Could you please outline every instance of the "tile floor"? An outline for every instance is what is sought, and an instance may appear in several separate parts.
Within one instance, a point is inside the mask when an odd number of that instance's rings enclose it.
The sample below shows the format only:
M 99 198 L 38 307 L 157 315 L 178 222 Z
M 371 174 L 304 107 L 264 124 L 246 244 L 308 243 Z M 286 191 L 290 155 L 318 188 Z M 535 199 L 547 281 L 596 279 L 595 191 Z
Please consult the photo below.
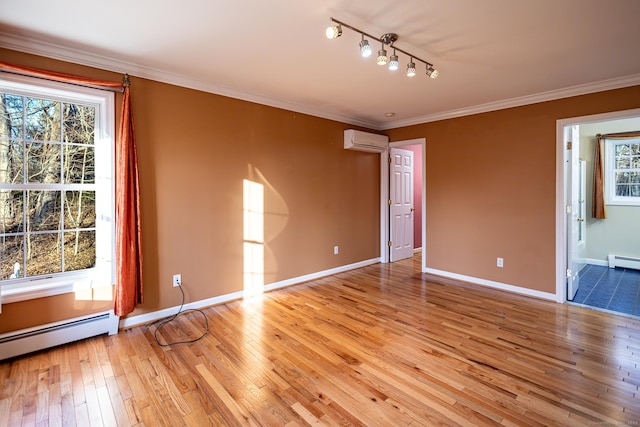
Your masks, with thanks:
M 587 264 L 581 272 L 580 284 L 573 302 L 607 310 L 633 315 L 640 316 L 640 270 L 621 268 L 611 268 Z

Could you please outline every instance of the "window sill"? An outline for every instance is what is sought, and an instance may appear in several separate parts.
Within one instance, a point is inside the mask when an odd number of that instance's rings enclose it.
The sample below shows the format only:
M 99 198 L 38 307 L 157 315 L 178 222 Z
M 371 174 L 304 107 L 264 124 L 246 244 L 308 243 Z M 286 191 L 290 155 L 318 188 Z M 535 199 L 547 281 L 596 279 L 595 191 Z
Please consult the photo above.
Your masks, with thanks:
M 640 200 L 635 199 L 637 200 L 606 200 L 605 205 L 610 206 L 625 206 L 636 207 L 640 207 Z
M 1 296 L 0 300 L 2 304 L 6 304 L 40 298 L 47 297 L 91 289 L 91 281 L 85 272 L 80 274 L 68 275 L 64 277 L 51 278 L 29 281 L 25 281 L 2 285 Z

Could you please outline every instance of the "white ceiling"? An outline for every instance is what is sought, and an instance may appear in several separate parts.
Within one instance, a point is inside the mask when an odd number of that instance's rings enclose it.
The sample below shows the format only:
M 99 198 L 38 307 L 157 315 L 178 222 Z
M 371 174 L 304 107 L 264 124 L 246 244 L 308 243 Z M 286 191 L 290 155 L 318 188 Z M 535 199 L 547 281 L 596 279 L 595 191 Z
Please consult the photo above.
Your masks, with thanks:
M 383 129 L 601 90 L 640 84 L 640 0 L 313 0 L 109 0 L 0 0 L 0 46 L 203 90 L 378 129 Z M 358 53 L 359 34 L 345 28 L 341 37 L 330 41 L 324 34 L 332 16 L 374 36 L 393 31 L 400 36 L 395 45 L 434 64 L 441 74 L 435 80 L 426 77 L 421 62 L 416 77 L 405 77 L 407 57 L 400 54 L 400 69 L 394 72 L 376 64 L 373 56 L 364 60 Z M 381 44 L 370 41 L 376 51 Z M 384 117 L 389 111 L 396 114 L 391 118 Z

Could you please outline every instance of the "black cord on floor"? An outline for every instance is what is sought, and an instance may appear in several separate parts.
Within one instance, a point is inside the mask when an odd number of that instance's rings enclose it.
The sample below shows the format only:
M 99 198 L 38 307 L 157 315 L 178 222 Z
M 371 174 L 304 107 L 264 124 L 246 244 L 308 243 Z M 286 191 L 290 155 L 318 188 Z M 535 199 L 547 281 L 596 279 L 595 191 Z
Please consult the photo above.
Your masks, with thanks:
M 165 347 L 180 344 L 187 344 L 197 342 L 209 333 L 209 326 L 207 316 L 202 310 L 196 309 L 191 309 L 183 310 L 185 295 L 181 285 L 178 285 L 182 295 L 182 299 L 179 310 L 176 314 L 151 322 L 145 326 L 149 327 L 157 324 L 154 334 L 155 341 L 160 346 Z M 158 334 L 160 329 L 178 317 L 182 313 L 186 313 L 191 311 L 199 312 L 204 317 L 205 323 L 205 332 L 199 337 L 194 339 L 183 341 L 167 342 L 163 343 L 159 341 Z

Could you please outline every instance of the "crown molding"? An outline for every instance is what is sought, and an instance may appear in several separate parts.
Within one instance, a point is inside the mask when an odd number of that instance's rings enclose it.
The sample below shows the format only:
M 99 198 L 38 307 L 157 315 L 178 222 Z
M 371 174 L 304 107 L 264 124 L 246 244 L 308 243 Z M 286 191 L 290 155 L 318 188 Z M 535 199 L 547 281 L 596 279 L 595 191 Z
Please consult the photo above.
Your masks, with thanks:
M 179 74 L 116 59 L 81 50 L 64 47 L 51 43 L 32 39 L 0 31 L 0 47 L 72 63 L 129 75 L 228 97 L 300 113 L 353 125 L 374 129 L 379 129 L 381 124 L 379 122 L 331 113 L 309 106 L 239 90 L 223 85 L 213 84 Z
M 566 88 L 498 101 L 433 114 L 385 123 L 380 130 L 385 130 L 454 118 L 493 111 L 560 99 L 565 98 L 621 88 L 640 85 L 640 74 L 636 74 L 623 77 L 610 79 L 592 83 L 573 86 Z

